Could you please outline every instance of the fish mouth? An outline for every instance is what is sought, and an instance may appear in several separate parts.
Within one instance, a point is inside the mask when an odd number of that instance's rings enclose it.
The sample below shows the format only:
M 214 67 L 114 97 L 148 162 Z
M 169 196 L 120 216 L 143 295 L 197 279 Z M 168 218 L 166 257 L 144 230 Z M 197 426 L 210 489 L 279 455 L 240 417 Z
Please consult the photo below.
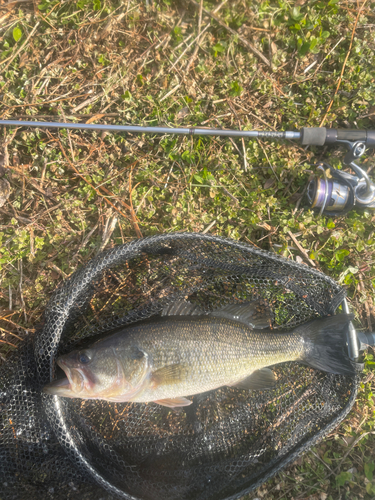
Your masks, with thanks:
M 43 388 L 43 392 L 47 393 L 48 394 L 60 396 L 65 397 L 71 397 L 73 393 L 71 386 L 71 385 L 68 378 L 62 378 L 64 379 L 59 379 L 52 382 L 48 384 Z
M 73 368 L 69 366 L 64 357 L 62 357 L 57 360 L 57 363 L 62 369 L 65 373 L 71 386 L 71 390 L 78 394 L 84 389 L 86 377 L 85 376 L 81 369 L 75 367 Z
M 85 378 L 83 374 L 77 369 L 68 368 L 68 367 L 64 360 L 60 358 L 57 363 L 64 371 L 66 375 L 66 378 L 58 379 L 46 385 L 43 390 L 46 393 L 63 397 L 76 397 L 84 388 L 85 382 Z

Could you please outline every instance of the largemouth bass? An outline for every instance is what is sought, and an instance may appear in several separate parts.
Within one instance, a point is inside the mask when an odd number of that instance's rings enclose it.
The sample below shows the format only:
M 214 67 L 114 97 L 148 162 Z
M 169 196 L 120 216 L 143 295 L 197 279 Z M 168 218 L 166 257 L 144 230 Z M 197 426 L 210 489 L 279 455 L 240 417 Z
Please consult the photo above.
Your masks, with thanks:
M 352 375 L 355 369 L 344 351 L 346 340 L 345 333 L 352 316 L 344 314 L 315 320 L 302 325 L 289 332 L 277 333 L 269 328 L 269 317 L 267 313 L 259 314 L 260 308 L 257 302 L 229 305 L 208 315 L 189 303 L 185 302 L 170 306 L 163 316 L 149 319 L 132 324 L 95 343 L 89 348 L 72 352 L 58 358 L 57 362 L 68 378 L 52 382 L 44 388 L 45 392 L 63 397 L 106 400 L 116 402 L 154 402 L 172 408 L 189 405 L 193 402 L 186 397 L 228 385 L 253 390 L 267 390 L 275 384 L 275 374 L 267 367 L 289 361 L 299 361 L 310 366 L 330 373 Z

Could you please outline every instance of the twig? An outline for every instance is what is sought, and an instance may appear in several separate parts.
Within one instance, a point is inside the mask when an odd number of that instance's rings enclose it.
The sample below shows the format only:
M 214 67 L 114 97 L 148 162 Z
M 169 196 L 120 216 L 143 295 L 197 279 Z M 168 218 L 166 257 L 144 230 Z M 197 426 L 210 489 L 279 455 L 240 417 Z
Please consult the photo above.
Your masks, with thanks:
M 115 228 L 118 221 L 118 219 L 116 216 L 110 215 L 107 220 L 105 226 L 103 233 L 102 240 L 102 242 L 98 251 L 98 253 L 102 251 L 106 246 Z
M 13 347 L 17 348 L 17 346 L 7 341 L 1 340 L 0 338 L 0 342 L 3 343 L 4 343 Z
M 26 46 L 28 42 L 33 35 L 37 29 L 40 23 L 40 21 L 38 21 L 24 42 L 10 59 L 6 65 L 2 70 L 3 74 L 5 72 L 9 66 L 13 61 Z M 7 59 L 1 62 L 0 61 L 0 65 L 6 63 Z
M 76 252 L 74 256 L 77 256 L 81 249 L 84 248 L 91 237 L 98 227 L 100 225 L 97 223 L 94 227 L 87 235 L 84 239 L 83 241 Z
M 238 205 L 240 204 L 239 200 L 233 195 L 218 181 L 217 184 L 219 184 L 224 193 Z
M 255 247 L 259 249 L 261 248 L 253 242 L 246 236 L 245 235 L 245 239 Z M 246 230 L 247 232 L 247 229 Z
M 350 45 L 343 64 L 341 72 L 336 89 L 328 107 L 328 108 L 319 126 L 320 127 L 322 127 L 333 104 L 335 97 L 336 96 L 341 85 L 342 78 L 344 73 L 345 69 L 351 50 L 355 33 L 356 28 L 358 21 L 363 9 L 367 2 L 367 0 L 364 0 L 364 1 L 361 7 L 358 11 L 352 31 Z
M 295 208 L 293 210 L 292 215 L 294 216 L 297 211 L 302 200 L 306 192 L 308 187 L 308 183 L 307 183 L 304 188 L 299 199 L 297 201 Z
M 197 40 L 198 36 L 192 40 L 192 41 L 184 50 L 176 60 L 171 67 L 169 71 L 173 70 L 177 64 L 185 54 L 194 43 Z M 210 24 L 208 24 L 204 29 L 201 34 L 202 36 L 210 26 Z
M 278 500 L 280 500 L 284 498 L 284 499 L 288 497 L 285 496 L 290 492 L 296 487 L 298 483 L 296 484 L 295 484 L 281 494 L 277 499 Z M 272 491 L 271 489 L 269 492 Z
M 337 43 L 334 46 L 328 53 L 317 67 L 315 71 L 314 72 L 314 77 L 316 74 L 319 70 L 323 64 L 330 55 L 335 49 L 344 39 L 344 37 L 341 37 Z
M 1 9 L 5 8 L 9 8 L 13 6 L 18 3 L 21 3 L 32 2 L 32 0 L 14 0 L 10 1 L 1 5 L 0 6 Z
M 36 181 L 36 179 L 30 177 L 26 177 L 26 180 L 38 191 L 44 196 L 56 202 L 57 202 L 57 199 L 52 196 L 49 196 L 45 190 L 41 188 L 38 181 Z M 13 170 L 14 170 L 22 175 L 24 175 L 24 173 L 15 167 L 9 167 Z
M 99 93 L 88 99 L 71 109 L 71 113 L 74 114 L 81 109 L 95 102 L 96 101 L 104 95 L 104 91 L 99 92 Z
M 237 37 L 239 41 L 255 55 L 259 58 L 268 66 L 272 69 L 272 63 L 257 49 L 249 42 L 238 34 L 239 33 L 231 28 L 219 18 L 212 12 L 207 10 L 204 7 L 203 10 L 219 24 L 229 32 Z M 199 7 L 199 4 L 193 0 L 188 0 L 197 7 Z
M 213 120 L 216 120 L 216 122 L 218 118 L 222 118 L 230 116 L 232 116 L 232 113 L 226 113 L 224 114 L 212 117 L 208 119 L 201 123 L 201 125 L 204 125 L 208 123 Z
M 70 130 L 68 129 L 67 128 L 67 133 L 69 142 L 72 159 L 73 162 L 75 162 L 75 157 L 72 143 L 70 134 Z M 59 108 L 63 116 L 64 122 L 66 122 L 66 119 L 63 108 L 60 104 L 59 107 Z
M 186 72 L 188 72 L 191 66 L 195 59 L 197 54 L 200 47 L 201 27 L 202 21 L 203 1 L 204 0 L 200 0 L 199 12 L 198 27 L 198 34 L 196 40 L 196 46 L 194 50 L 193 54 L 188 63 L 186 67 Z
M 139 160 L 135 160 L 132 164 L 128 165 L 124 168 L 111 177 L 105 180 L 100 184 L 97 185 L 97 188 L 99 188 L 112 181 L 119 176 L 128 169 L 137 164 L 138 162 L 139 161 L 147 156 L 147 152 L 144 156 L 140 157 L 140 159 Z
M 265 155 L 269 165 L 272 171 L 275 176 L 276 180 L 279 181 L 279 179 L 273 167 L 273 166 L 269 160 L 266 150 L 263 145 L 262 142 L 263 141 L 258 141 Z
M 294 234 L 290 231 L 288 231 L 288 234 L 291 238 L 299 250 L 302 254 L 310 263 L 313 267 L 316 267 L 316 265 L 313 260 L 310 259 L 306 251 L 300 244 Z
M 7 316 L 3 317 L 0 317 L 1 322 L 2 321 L 5 321 L 11 324 L 17 328 L 22 329 L 29 332 L 29 331 L 34 332 L 35 332 L 35 329 L 25 327 L 7 318 Z M 14 333 L 8 332 L 6 333 L 9 333 L 16 336 Z M 11 316 L 14 314 L 16 313 L 12 313 Z M 24 340 L 22 339 L 20 338 L 20 340 Z
M 136 216 L 138 212 L 142 206 L 142 205 L 146 198 L 149 193 L 153 190 L 154 186 L 152 185 L 146 192 L 143 196 L 138 205 L 136 210 L 135 211 Z
M 38 103 L 26 103 L 18 105 L 8 105 L 4 103 L 1 104 L 5 105 L 8 109 L 8 110 L 21 107 L 23 108 L 28 107 L 34 107 L 43 106 L 47 104 L 60 102 L 75 99 L 89 95 L 87 92 L 86 94 L 82 94 L 77 96 L 73 96 L 61 98 L 56 98 L 49 101 L 45 101 Z M 1 117 L 6 115 L 5 111 L 1 116 Z
M 247 172 L 248 166 L 246 155 L 246 150 L 244 138 L 242 137 L 241 139 L 243 150 L 244 169 L 245 172 Z
M 336 474 L 340 470 L 341 466 L 347 457 L 353 449 L 363 438 L 369 434 L 375 434 L 375 432 L 373 431 L 369 431 L 367 432 L 366 432 L 357 437 L 351 445 L 349 449 L 344 455 L 335 470 Z
M 23 339 L 17 335 L 12 332 L 11 332 L 7 330 L 2 327 L 0 327 L 0 330 L 5 332 L 6 333 L 15 337 L 21 341 L 23 341 Z
M 314 61 L 305 68 L 303 72 L 305 74 L 311 70 L 317 63 L 317 60 Z
M 34 230 L 32 226 L 31 226 L 29 230 L 30 236 L 30 255 L 29 260 L 33 260 L 35 258 L 35 254 L 34 237 Z
M 330 472 L 332 474 L 334 473 L 327 463 L 322 460 L 319 456 L 320 455 L 316 454 L 313 450 L 310 450 L 311 453 L 326 467 Z
M 275 131 L 277 130 L 271 125 L 264 121 L 262 118 L 255 114 L 250 111 L 249 114 L 255 118 L 257 120 L 269 128 Z M 238 103 L 237 105 L 239 106 Z
M 159 104 L 160 103 L 166 99 L 176 91 L 178 90 L 178 89 L 181 85 L 181 83 L 180 83 L 177 85 L 172 89 L 165 95 L 159 100 Z
M 202 234 L 206 234 L 216 223 L 218 221 L 214 220 L 202 231 Z
M 19 259 L 20 274 L 19 289 L 20 295 L 20 299 L 24 315 L 25 321 L 26 323 L 27 321 L 26 308 L 24 300 L 22 287 L 23 273 L 23 266 L 22 259 Z
M 241 139 L 243 151 L 244 169 L 245 172 L 247 172 L 247 166 L 246 151 L 245 144 L 243 136 Z M 232 105 L 230 100 L 228 99 L 227 101 L 231 109 L 235 115 L 237 119 L 239 127 L 239 130 L 243 130 L 241 128 L 241 122 L 238 116 L 236 111 Z
M 137 221 L 133 206 L 132 199 L 132 192 L 135 187 L 137 187 L 138 183 L 133 189 L 132 184 L 132 174 L 133 168 L 131 168 L 131 170 L 129 174 L 129 197 L 130 207 L 129 209 L 134 229 L 135 229 L 138 238 L 142 238 L 143 237 L 138 224 Z
M 43 163 L 43 167 L 41 175 L 40 183 L 40 187 L 43 189 L 44 180 L 46 171 L 47 163 L 47 159 L 45 158 Z
M 367 323 L 369 333 L 370 332 L 372 332 L 372 326 L 370 309 L 366 292 L 362 277 L 361 276 L 359 273 L 359 281 L 360 287 L 365 299 L 365 304 Z
M 164 189 L 166 189 L 171 175 L 173 168 L 175 164 L 175 162 L 173 162 L 169 172 L 167 178 L 166 182 L 164 186 Z
M 62 276 L 65 280 L 68 276 L 68 275 L 58 267 L 58 266 L 51 262 L 48 262 L 48 267 L 52 269 Z

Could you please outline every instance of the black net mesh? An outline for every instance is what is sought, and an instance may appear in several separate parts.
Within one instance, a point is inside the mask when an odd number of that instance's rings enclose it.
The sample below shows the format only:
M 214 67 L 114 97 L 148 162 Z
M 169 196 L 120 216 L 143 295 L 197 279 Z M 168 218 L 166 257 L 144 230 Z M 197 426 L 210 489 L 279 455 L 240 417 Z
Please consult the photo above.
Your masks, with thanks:
M 242 301 L 261 299 L 271 308 L 274 331 L 291 328 L 314 318 L 333 313 L 344 297 L 344 290 L 328 277 L 309 268 L 243 244 L 212 236 L 185 233 L 151 237 L 120 246 L 100 255 L 71 277 L 55 292 L 46 310 L 44 328 L 0 368 L 0 499 L 84 499 L 131 498 L 155 500 L 240 498 L 244 493 L 258 486 L 326 434 L 344 418 L 354 402 L 357 388 L 357 378 L 331 375 L 292 362 L 274 367 L 278 377 L 275 388 L 268 391 L 246 391 L 227 387 L 194 396 L 192 405 L 177 413 L 157 404 L 117 403 L 59 398 L 41 393 L 41 388 L 55 377 L 55 358 L 116 327 L 159 314 L 166 305 L 178 299 L 186 299 L 208 311 L 238 299 Z

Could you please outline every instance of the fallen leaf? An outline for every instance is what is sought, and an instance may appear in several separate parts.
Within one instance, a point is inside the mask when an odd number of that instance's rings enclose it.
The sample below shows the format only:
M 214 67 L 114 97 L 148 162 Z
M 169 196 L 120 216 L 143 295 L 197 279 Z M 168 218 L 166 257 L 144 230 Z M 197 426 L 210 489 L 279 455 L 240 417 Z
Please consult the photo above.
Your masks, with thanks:
M 93 117 L 89 118 L 86 122 L 86 124 L 90 124 L 95 121 L 100 119 L 104 116 L 106 115 L 102 114 L 98 113 L 100 114 L 95 114 Z
M 272 187 L 275 183 L 276 182 L 274 178 L 271 178 L 267 180 L 264 185 L 264 189 L 268 189 Z

